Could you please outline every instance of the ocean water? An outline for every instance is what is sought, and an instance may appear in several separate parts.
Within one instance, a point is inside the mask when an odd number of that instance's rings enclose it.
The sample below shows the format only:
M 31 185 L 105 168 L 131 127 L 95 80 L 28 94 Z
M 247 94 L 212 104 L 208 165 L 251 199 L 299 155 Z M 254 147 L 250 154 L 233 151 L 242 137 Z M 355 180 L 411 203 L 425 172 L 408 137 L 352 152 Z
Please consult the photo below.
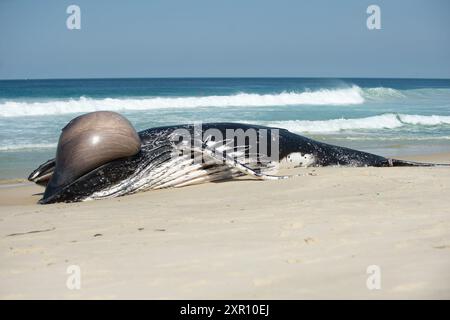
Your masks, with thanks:
M 189 79 L 94 79 L 60 80 L 24 80 L 0 81 L 0 179 L 22 178 L 43 161 L 53 157 L 61 128 L 74 117 L 80 114 L 97 110 L 113 110 L 124 114 L 139 131 L 151 127 L 184 123 L 222 121 L 243 122 L 281 127 L 326 142 L 388 156 L 408 155 L 450 151 L 450 80 L 435 79 L 340 79 L 294 78 L 193 78 Z

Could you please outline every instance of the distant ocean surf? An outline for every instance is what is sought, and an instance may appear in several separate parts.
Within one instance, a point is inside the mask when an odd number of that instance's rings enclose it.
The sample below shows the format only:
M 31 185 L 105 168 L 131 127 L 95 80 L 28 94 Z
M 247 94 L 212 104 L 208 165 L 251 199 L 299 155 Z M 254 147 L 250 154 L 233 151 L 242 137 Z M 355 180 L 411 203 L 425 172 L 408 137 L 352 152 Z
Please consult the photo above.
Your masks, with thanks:
M 60 130 L 69 120 L 79 114 L 99 110 L 113 110 L 123 113 L 138 129 L 179 123 L 220 121 L 245 122 L 280 127 L 327 142 L 391 156 L 446 151 L 450 151 L 450 80 L 416 79 L 333 79 L 291 78 L 194 78 L 190 79 L 127 79 L 29 80 L 0 81 L 0 179 L 23 177 L 40 162 L 53 157 Z

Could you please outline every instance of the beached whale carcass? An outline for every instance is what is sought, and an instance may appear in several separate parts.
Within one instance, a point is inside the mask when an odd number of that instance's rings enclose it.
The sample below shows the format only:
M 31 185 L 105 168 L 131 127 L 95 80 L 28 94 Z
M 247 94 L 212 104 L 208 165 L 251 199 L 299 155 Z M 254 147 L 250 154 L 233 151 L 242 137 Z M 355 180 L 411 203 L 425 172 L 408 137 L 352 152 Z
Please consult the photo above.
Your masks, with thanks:
M 334 166 L 374 166 L 378 167 L 431 165 L 386 158 L 368 153 L 323 143 L 292 133 L 284 129 L 237 123 L 221 123 L 191 124 L 151 128 L 137 133 L 129 121 L 117 112 L 100 111 L 86 114 L 75 118 L 63 128 L 59 140 L 55 159 L 47 161 L 29 175 L 29 180 L 45 186 L 45 191 L 40 203 L 68 202 L 115 197 L 146 190 L 177 187 L 250 175 L 259 179 L 284 179 L 290 176 L 276 176 L 278 168 L 285 167 Z

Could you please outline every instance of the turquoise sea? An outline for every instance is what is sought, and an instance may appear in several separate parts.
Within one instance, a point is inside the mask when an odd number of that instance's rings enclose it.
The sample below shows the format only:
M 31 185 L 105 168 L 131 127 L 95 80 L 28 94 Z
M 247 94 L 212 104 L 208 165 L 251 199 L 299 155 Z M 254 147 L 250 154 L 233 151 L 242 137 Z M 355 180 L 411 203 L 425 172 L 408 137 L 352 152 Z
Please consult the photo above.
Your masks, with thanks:
M 140 130 L 150 127 L 183 123 L 229 121 L 259 124 L 281 127 L 326 142 L 384 155 L 394 156 L 438 152 L 450 152 L 450 79 L 349 79 L 295 78 L 223 78 L 157 79 L 146 79 L 7 80 L 0 81 L 0 179 L 23 178 L 40 163 L 54 156 L 60 130 L 71 118 L 83 113 L 98 110 L 114 110 L 123 114 Z

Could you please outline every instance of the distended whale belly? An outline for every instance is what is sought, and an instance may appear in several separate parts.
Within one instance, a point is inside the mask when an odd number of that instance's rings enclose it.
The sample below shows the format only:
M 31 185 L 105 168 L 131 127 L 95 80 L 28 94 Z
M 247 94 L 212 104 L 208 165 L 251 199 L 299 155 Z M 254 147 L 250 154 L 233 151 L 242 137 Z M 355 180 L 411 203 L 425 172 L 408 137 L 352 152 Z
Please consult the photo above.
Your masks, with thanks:
M 28 179 L 46 187 L 43 198 L 39 202 L 43 204 L 58 202 L 73 202 L 91 199 L 99 199 L 120 196 L 140 191 L 173 187 L 178 187 L 211 181 L 230 179 L 243 175 L 248 175 L 264 180 L 289 178 L 290 176 L 275 176 L 279 168 L 319 166 L 416 166 L 434 166 L 434 164 L 419 163 L 386 158 L 368 153 L 323 143 L 292 133 L 284 129 L 237 123 L 221 123 L 191 124 L 151 128 L 137 133 L 129 121 L 118 113 L 106 111 L 99 111 L 86 114 L 75 118 L 63 128 L 59 140 L 55 159 L 50 159 L 31 173 Z

